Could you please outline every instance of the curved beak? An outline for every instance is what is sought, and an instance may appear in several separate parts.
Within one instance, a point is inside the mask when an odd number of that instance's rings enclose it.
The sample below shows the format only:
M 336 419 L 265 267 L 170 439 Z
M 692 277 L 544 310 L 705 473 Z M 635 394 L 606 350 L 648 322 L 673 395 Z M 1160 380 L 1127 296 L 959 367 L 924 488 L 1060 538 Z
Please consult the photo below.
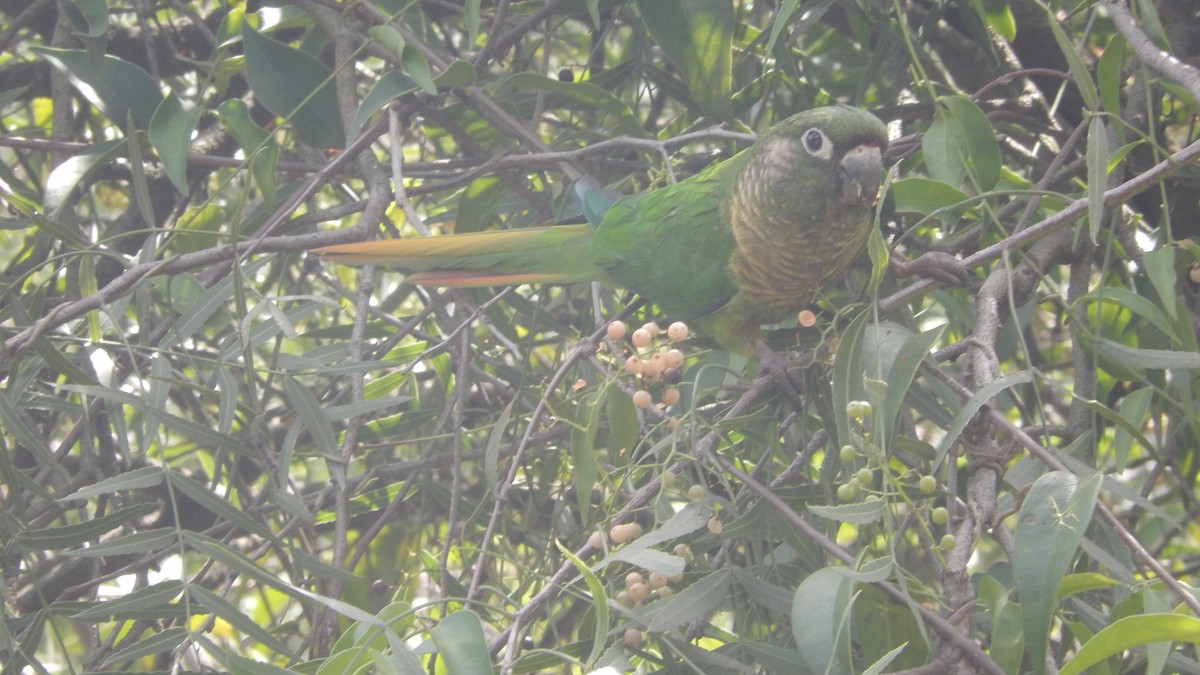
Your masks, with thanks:
M 847 151 L 841 160 L 841 167 L 849 182 L 843 189 L 843 200 L 850 202 L 865 202 L 873 206 L 877 201 L 883 173 L 882 150 L 877 144 L 862 144 Z

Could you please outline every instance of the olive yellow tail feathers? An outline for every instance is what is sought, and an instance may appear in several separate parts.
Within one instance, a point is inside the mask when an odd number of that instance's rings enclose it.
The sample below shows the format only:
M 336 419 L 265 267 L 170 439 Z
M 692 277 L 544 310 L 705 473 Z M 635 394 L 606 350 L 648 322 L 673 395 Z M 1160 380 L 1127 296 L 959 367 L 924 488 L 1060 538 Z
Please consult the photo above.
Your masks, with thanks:
M 591 231 L 587 225 L 519 229 L 455 235 L 342 244 L 315 249 L 322 259 L 345 264 L 390 266 L 404 272 L 408 282 L 422 285 L 448 287 L 502 286 L 529 283 L 571 283 L 607 279 L 606 273 L 588 259 Z

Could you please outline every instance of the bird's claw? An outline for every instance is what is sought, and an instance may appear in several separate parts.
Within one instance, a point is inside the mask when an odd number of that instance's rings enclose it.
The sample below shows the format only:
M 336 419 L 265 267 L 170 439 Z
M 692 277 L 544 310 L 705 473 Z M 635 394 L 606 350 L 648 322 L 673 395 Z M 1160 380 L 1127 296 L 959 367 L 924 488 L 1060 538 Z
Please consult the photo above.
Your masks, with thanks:
M 958 258 L 950 254 L 938 251 L 931 251 L 923 254 L 914 260 L 906 261 L 894 255 L 891 260 L 895 274 L 902 277 L 915 275 L 935 279 L 952 286 L 964 286 L 969 284 L 974 278 L 969 268 Z
M 764 342 L 760 340 L 755 346 L 754 352 L 761 370 L 769 374 L 772 378 L 787 394 L 791 399 L 796 401 L 800 399 L 799 391 L 789 372 L 790 363 L 788 359 L 772 349 Z

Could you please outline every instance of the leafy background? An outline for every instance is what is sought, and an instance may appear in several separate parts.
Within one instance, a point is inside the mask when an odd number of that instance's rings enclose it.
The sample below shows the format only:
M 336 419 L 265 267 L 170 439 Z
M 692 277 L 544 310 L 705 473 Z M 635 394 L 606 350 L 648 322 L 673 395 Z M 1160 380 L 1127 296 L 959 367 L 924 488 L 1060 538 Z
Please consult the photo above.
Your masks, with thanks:
M 3 587 L 0 656 L 5 672 L 186 671 L 275 672 L 733 672 L 1200 673 L 1197 595 L 1198 308 L 1200 12 L 1190 0 L 894 0 L 625 0 L 108 3 L 104 0 L 2 0 L 0 304 L 0 460 Z M 798 402 L 743 360 L 688 339 L 677 403 L 635 408 L 629 394 L 644 387 L 661 403 L 667 386 L 626 372 L 630 343 L 603 337 L 614 316 L 636 326 L 660 317 L 615 290 L 582 287 L 445 291 L 407 287 L 393 272 L 323 265 L 303 253 L 314 246 L 365 239 L 519 227 L 577 216 L 565 188 L 584 173 L 629 193 L 684 178 L 789 114 L 833 101 L 868 107 L 891 125 L 890 180 L 877 231 L 859 266 L 815 305 L 815 327 L 779 326 L 776 345 L 795 354 Z M 892 274 L 923 254 L 960 260 L 970 283 Z

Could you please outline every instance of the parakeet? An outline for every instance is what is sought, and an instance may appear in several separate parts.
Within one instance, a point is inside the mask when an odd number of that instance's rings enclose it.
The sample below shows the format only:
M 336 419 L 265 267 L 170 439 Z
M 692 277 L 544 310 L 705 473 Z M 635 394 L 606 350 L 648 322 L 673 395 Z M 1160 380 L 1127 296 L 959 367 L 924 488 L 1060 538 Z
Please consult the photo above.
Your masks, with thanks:
M 678 183 L 642 194 L 620 196 L 585 178 L 573 188 L 588 223 L 329 246 L 315 250 L 326 259 L 351 264 L 388 264 L 407 273 L 406 282 L 431 286 L 456 287 L 599 281 L 635 292 L 655 304 L 670 318 L 694 322 L 726 349 L 754 356 L 762 349 L 761 326 L 793 317 L 821 288 L 839 277 L 866 242 L 882 178 L 885 125 L 869 112 L 845 105 L 806 110 L 773 126 L 746 149 Z

